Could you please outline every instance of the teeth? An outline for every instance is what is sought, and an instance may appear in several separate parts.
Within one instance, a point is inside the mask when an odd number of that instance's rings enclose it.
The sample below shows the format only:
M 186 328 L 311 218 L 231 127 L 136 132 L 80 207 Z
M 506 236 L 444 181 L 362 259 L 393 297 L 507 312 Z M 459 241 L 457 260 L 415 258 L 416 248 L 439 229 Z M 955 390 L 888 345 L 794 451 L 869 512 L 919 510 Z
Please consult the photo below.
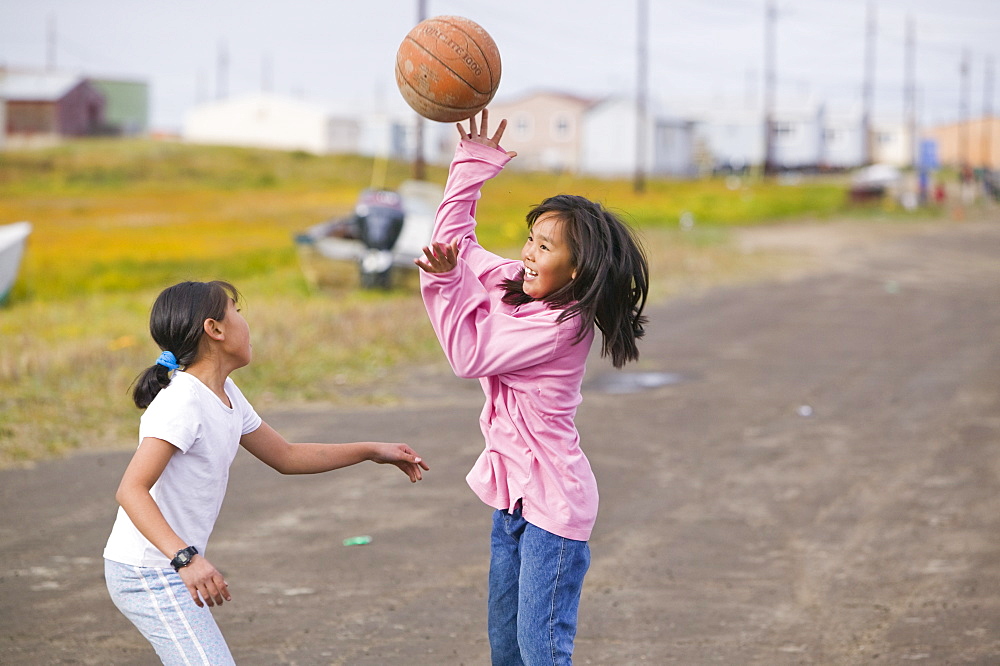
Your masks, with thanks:
M 533 277 L 537 277 L 538 273 L 529 268 L 525 267 L 525 272 L 528 276 Z

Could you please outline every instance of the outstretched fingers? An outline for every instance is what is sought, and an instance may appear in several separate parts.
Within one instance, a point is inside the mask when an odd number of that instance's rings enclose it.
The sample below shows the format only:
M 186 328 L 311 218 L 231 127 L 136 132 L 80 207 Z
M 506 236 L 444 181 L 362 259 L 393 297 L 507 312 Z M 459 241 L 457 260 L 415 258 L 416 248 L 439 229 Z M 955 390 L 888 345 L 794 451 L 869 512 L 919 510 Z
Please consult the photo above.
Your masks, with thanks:
M 491 140 L 498 146 L 506 128 L 507 123 L 507 119 L 502 119 L 495 133 Z
M 458 251 L 458 241 L 455 240 L 450 243 L 443 243 L 437 242 L 423 248 L 424 258 L 418 258 L 414 259 L 415 264 L 420 268 L 426 272 L 433 273 L 445 273 L 450 271 L 457 265 Z
M 480 124 L 477 130 L 477 123 L 474 115 L 469 120 L 469 130 L 467 133 L 461 122 L 456 124 L 461 140 L 477 143 L 495 148 L 500 150 L 500 143 L 507 126 L 507 119 L 502 119 L 491 137 L 489 133 L 489 116 L 488 109 L 484 108 L 481 113 L 481 117 Z M 506 155 L 511 158 L 516 157 L 517 153 L 514 151 L 506 151 Z
M 393 463 L 405 473 L 406 473 L 412 483 L 422 480 L 422 470 L 429 470 L 429 466 L 420 458 L 414 457 L 415 461 L 416 462 L 400 461 Z

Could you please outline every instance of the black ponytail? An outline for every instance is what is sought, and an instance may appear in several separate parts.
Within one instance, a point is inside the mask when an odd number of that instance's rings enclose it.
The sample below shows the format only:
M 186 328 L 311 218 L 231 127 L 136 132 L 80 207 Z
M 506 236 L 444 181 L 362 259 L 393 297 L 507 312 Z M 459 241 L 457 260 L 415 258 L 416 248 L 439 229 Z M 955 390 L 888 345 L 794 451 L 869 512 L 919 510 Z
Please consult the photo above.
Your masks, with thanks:
M 222 281 L 206 282 L 184 282 L 168 288 L 161 292 L 152 306 L 150 317 L 150 334 L 162 351 L 168 351 L 174 354 L 177 363 L 182 369 L 197 360 L 205 319 L 224 320 L 230 298 L 239 302 L 239 292 L 232 284 Z M 171 384 L 170 369 L 157 363 L 142 372 L 134 381 L 133 398 L 135 405 L 142 409 L 148 407 L 160 390 Z

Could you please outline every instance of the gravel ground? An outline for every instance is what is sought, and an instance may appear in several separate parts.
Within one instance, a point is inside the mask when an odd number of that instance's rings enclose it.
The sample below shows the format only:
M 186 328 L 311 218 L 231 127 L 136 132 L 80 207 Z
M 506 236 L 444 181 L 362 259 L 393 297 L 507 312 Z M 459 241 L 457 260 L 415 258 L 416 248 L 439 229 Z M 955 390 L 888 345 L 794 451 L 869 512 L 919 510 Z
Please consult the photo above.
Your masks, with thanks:
M 746 235 L 746 244 L 815 252 L 819 259 L 807 273 L 674 299 L 653 309 L 640 363 L 617 375 L 606 361 L 592 358 L 578 423 L 601 488 L 601 511 L 591 544 L 594 558 L 583 596 L 576 656 L 577 664 L 998 664 L 1000 652 L 1000 220 L 930 224 L 897 233 L 868 233 L 855 224 L 848 239 L 823 227 L 782 227 Z M 234 465 L 228 497 L 211 544 L 211 557 L 230 582 L 235 601 L 214 611 L 240 664 L 488 664 L 484 608 L 490 514 L 463 482 L 482 445 L 477 422 L 481 399 L 477 382 L 454 379 L 441 364 L 414 370 L 397 388 L 407 398 L 394 408 L 338 410 L 304 406 L 262 414 L 290 439 L 338 441 L 373 438 L 410 442 L 433 467 L 416 486 L 392 469 L 369 464 L 317 477 L 283 478 L 242 453 Z M 100 554 L 116 511 L 113 494 L 129 453 L 90 453 L 0 472 L 0 664 L 156 664 L 152 651 L 107 599 Z M 370 545 L 344 547 L 344 538 L 372 535 Z

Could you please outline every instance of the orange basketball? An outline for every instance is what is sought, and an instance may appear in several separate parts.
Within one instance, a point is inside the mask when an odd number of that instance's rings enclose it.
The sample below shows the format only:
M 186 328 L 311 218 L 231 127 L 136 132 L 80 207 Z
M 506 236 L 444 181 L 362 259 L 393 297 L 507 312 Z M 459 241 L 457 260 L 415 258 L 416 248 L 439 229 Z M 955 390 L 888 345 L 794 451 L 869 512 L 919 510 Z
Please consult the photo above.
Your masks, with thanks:
M 490 35 L 478 24 L 466 18 L 455 16 L 438 16 L 421 21 L 409 32 L 398 49 L 395 70 L 397 84 L 404 99 L 419 114 L 429 119 L 442 122 L 462 121 L 475 115 L 491 101 L 499 86 L 501 67 L 499 50 Z

